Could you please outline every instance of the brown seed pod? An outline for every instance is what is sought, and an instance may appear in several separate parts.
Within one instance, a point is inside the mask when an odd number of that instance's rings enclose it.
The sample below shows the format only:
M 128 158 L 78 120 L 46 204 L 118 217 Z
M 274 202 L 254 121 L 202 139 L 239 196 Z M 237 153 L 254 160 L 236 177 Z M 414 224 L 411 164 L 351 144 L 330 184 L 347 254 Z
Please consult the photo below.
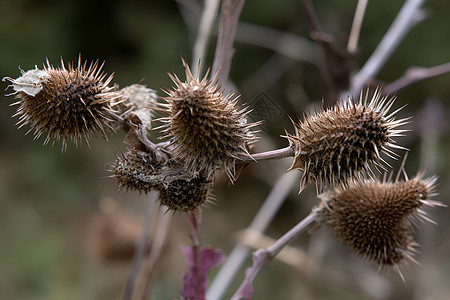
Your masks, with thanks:
M 396 128 L 407 123 L 407 119 L 394 120 L 394 116 L 398 111 L 388 114 L 395 98 L 382 97 L 380 91 L 376 91 L 369 102 L 367 93 L 363 100 L 362 94 L 358 102 L 350 98 L 342 103 L 337 103 L 330 108 L 322 110 L 314 115 L 305 115 L 303 120 L 298 124 L 294 123 L 295 131 L 293 135 L 288 133 L 286 137 L 295 148 L 295 159 L 289 170 L 300 169 L 303 173 L 300 183 L 300 192 L 310 181 L 315 181 L 318 192 L 321 192 L 326 185 L 344 184 L 350 179 L 361 179 L 372 174 L 371 165 L 383 167 L 380 151 L 390 156 L 395 155 L 390 148 L 404 148 L 396 145 L 392 138 L 399 135 L 405 131 Z
M 37 68 L 26 72 L 22 71 L 22 76 L 16 79 L 6 77 L 2 80 L 9 80 L 14 91 L 9 95 L 14 95 L 20 100 L 11 105 L 20 105 L 15 116 L 19 116 L 19 128 L 29 124 L 31 128 L 27 133 L 34 130 L 35 140 L 47 131 L 47 136 L 43 144 L 47 144 L 54 137 L 53 144 L 57 140 L 62 139 L 62 148 L 66 149 L 68 139 L 72 139 L 76 145 L 84 139 L 89 145 L 89 140 L 95 132 L 101 132 L 106 139 L 105 127 L 110 127 L 111 121 L 107 115 L 114 112 L 111 106 L 112 100 L 116 101 L 121 97 L 108 86 L 112 79 L 112 75 L 106 78 L 106 74 L 102 72 L 102 66 L 98 61 L 91 63 L 88 68 L 86 62 L 82 63 L 80 56 L 77 66 L 69 65 L 68 69 L 61 60 L 61 68 L 54 68 L 47 59 L 47 65 L 41 70 Z
M 161 204 L 165 206 L 170 210 L 185 212 L 193 210 L 205 203 L 208 199 L 210 195 L 211 182 L 203 178 L 197 178 L 199 177 L 191 179 L 180 179 L 161 184 L 158 189 L 160 193 L 159 199 Z
M 199 177 L 189 173 L 180 165 L 173 162 L 170 157 L 158 156 L 156 150 L 152 152 L 148 152 L 132 148 L 131 150 L 117 157 L 112 169 L 113 175 L 121 189 L 132 190 L 147 193 L 152 190 L 156 190 L 160 193 L 159 198 L 160 204 L 166 206 L 169 210 L 185 212 L 195 209 L 205 203 L 209 198 L 212 185 L 210 181 L 203 177 Z
M 147 193 L 160 186 L 161 180 L 161 174 L 162 165 L 154 156 L 149 153 L 133 148 L 117 157 L 112 169 L 113 175 L 121 189 L 132 190 Z
M 415 262 L 414 257 L 416 244 L 414 240 L 412 223 L 418 218 L 430 220 L 421 208 L 423 205 L 430 206 L 444 206 L 439 202 L 429 199 L 435 195 L 436 176 L 425 178 L 421 171 L 415 178 L 404 181 L 388 182 L 374 181 L 350 182 L 347 187 L 336 187 L 332 190 L 319 195 L 322 202 L 316 209 L 316 221 L 319 226 L 324 225 L 335 235 L 337 239 L 348 245 L 359 255 L 382 266 L 394 266 L 398 272 L 398 265 L 406 261 Z
M 186 71 L 186 81 L 182 82 L 176 75 L 168 74 L 176 85 L 173 90 L 165 91 L 169 97 L 162 98 L 168 103 L 160 105 L 168 116 L 159 120 L 165 123 L 162 127 L 174 146 L 174 155 L 176 159 L 183 162 L 184 166 L 189 172 L 210 178 L 215 170 L 219 168 L 225 170 L 230 180 L 234 182 L 234 168 L 235 161 L 238 157 L 249 156 L 248 146 L 256 141 L 256 137 L 251 128 L 259 124 L 255 123 L 248 124 L 246 116 L 249 111 L 241 107 L 237 107 L 237 98 L 231 94 L 225 95 L 215 83 L 214 79 L 210 81 L 206 81 L 206 76 L 201 80 L 194 77 L 184 59 L 183 64 Z

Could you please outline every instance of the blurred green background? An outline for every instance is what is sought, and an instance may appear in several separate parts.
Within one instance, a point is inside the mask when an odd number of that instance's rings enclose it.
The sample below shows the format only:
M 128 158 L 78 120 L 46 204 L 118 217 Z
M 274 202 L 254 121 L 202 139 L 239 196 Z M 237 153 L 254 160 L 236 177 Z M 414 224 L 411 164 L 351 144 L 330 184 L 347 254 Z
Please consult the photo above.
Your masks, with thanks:
M 99 137 L 93 140 L 90 149 L 84 144 L 77 149 L 71 143 L 64 154 L 59 145 L 42 147 L 42 139 L 34 142 L 31 136 L 24 136 L 25 128 L 17 130 L 12 116 L 17 108 L 8 106 L 14 98 L 1 96 L 0 107 L 0 299 L 121 299 L 130 264 L 129 258 L 113 261 L 102 256 L 98 249 L 99 225 L 104 215 L 101 203 L 113 201 L 124 214 L 139 221 L 146 197 L 135 193 L 119 193 L 107 170 L 116 153 L 126 150 L 121 132 L 111 137 L 109 143 Z M 114 82 L 122 87 L 139 82 L 157 90 L 172 86 L 166 71 L 175 72 L 184 79 L 180 55 L 191 61 L 200 1 L 155 1 L 121 0 L 99 1 L 1 0 L 0 5 L 0 76 L 20 77 L 19 67 L 24 70 L 42 66 L 47 57 L 53 65 L 58 65 L 61 57 L 66 61 L 75 61 L 80 53 L 84 59 L 104 59 L 106 73 L 115 72 Z M 450 213 L 448 209 L 434 209 L 429 213 L 440 225 L 420 224 L 421 253 L 417 258 L 423 267 L 410 266 L 405 273 L 408 284 L 403 284 L 396 274 L 376 274 L 376 268 L 353 256 L 322 232 L 305 235 L 294 244 L 316 258 L 319 267 L 315 275 L 306 275 L 297 267 L 274 261 L 257 276 L 255 299 L 447 299 L 450 292 Z M 251 103 L 262 91 L 280 107 L 281 115 L 266 121 L 261 133 L 262 138 L 255 150 L 260 151 L 287 146 L 286 141 L 279 136 L 291 128 L 288 116 L 294 118 L 325 95 L 324 85 L 317 67 L 311 63 L 278 54 L 254 43 L 277 45 L 266 28 L 291 33 L 309 40 L 309 27 L 301 1 L 277 1 L 261 0 L 246 2 L 241 18 L 247 25 L 239 31 L 230 78 L 241 94 L 242 103 Z M 412 131 L 398 142 L 411 149 L 407 165 L 407 172 L 413 176 L 420 167 L 427 167 L 439 176 L 439 199 L 448 203 L 450 192 L 449 154 L 450 149 L 449 124 L 450 74 L 418 83 L 399 92 L 396 107 L 408 104 L 399 116 L 414 116 L 414 122 L 408 126 Z M 227 186 L 225 179 L 219 179 L 215 188 L 216 203 L 204 209 L 204 243 L 214 245 L 228 253 L 236 241 L 236 232 L 246 227 L 278 177 L 291 165 L 289 159 L 252 166 L 246 171 L 234 186 Z M 382 82 L 391 82 L 400 76 L 411 66 L 433 66 L 450 61 L 450 1 L 434 0 L 425 3 L 426 19 L 411 31 L 377 77 Z M 152 292 L 153 299 L 171 299 L 178 297 L 185 265 L 178 245 L 189 244 L 188 231 L 183 215 L 176 215 L 171 229 L 169 247 Z M 361 34 L 357 66 L 361 67 L 378 43 L 404 1 L 370 1 Z M 313 2 L 324 30 L 333 35 L 339 44 L 345 45 L 351 25 L 356 1 L 322 0 Z M 310 187 L 299 197 L 296 185 L 268 231 L 269 236 L 277 237 L 306 215 L 316 202 L 314 187 Z M 212 63 L 215 41 L 213 36 L 206 63 Z M 140 229 L 130 224 L 130 237 Z M 306 50 L 299 57 L 309 57 Z M 258 31 L 249 34 L 249 27 Z

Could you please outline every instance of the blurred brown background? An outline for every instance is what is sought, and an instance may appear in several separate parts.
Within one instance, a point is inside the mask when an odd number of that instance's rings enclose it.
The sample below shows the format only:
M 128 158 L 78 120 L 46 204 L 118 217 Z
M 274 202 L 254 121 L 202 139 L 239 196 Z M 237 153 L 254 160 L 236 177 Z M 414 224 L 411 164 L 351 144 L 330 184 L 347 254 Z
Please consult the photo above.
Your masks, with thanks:
M 130 264 L 124 249 L 125 259 L 111 261 L 99 255 L 99 237 L 105 224 L 105 206 L 115 203 L 125 225 L 125 236 L 135 237 L 146 196 L 135 193 L 119 193 L 107 170 L 116 153 L 126 150 L 121 132 L 111 137 L 109 142 L 95 138 L 90 149 L 84 144 L 77 149 L 71 143 L 66 153 L 61 153 L 59 145 L 42 147 L 42 139 L 34 142 L 31 136 L 23 136 L 27 129 L 16 130 L 12 97 L 0 96 L 0 299 L 121 299 Z M 179 55 L 190 61 L 198 18 L 195 14 L 202 2 L 191 0 L 178 1 L 99 1 L 1 0 L 0 5 L 0 76 L 20 77 L 19 65 L 24 71 L 42 65 L 47 57 L 56 66 L 62 56 L 67 61 L 75 61 L 80 52 L 83 58 L 104 60 L 107 73 L 115 72 L 115 83 L 124 86 L 139 82 L 157 90 L 171 86 L 166 69 L 184 78 Z M 440 226 L 420 224 L 421 253 L 417 257 L 423 268 L 412 266 L 405 273 L 408 285 L 403 284 L 395 273 L 378 276 L 375 268 L 353 256 L 322 232 L 302 236 L 294 245 L 315 256 L 319 268 L 314 275 L 304 273 L 296 267 L 275 260 L 257 276 L 255 299 L 447 299 L 450 292 L 450 209 L 435 209 L 429 212 Z M 324 96 L 324 87 L 318 68 L 307 60 L 311 58 L 306 50 L 295 59 L 253 44 L 275 45 L 277 33 L 285 31 L 309 39 L 309 28 L 301 1 L 277 1 L 262 0 L 246 2 L 240 19 L 248 23 L 239 32 L 230 78 L 242 94 L 241 101 L 251 103 L 262 92 L 277 104 L 282 113 L 266 121 L 257 150 L 267 150 L 288 145 L 280 135 L 291 128 L 288 115 L 294 118 Z M 450 149 L 449 128 L 450 74 L 418 83 L 399 92 L 396 107 L 409 103 L 399 116 L 414 116 L 410 129 L 415 130 L 398 142 L 411 149 L 406 170 L 413 176 L 420 167 L 427 167 L 439 176 L 439 199 L 448 203 L 450 192 L 449 154 Z M 204 209 L 204 243 L 214 245 L 228 253 L 236 240 L 234 233 L 246 227 L 276 180 L 290 164 L 289 160 L 252 165 L 233 186 L 227 187 L 226 180 L 218 180 L 215 192 L 217 202 Z M 390 82 L 401 76 L 409 66 L 433 66 L 450 61 L 450 3 L 445 0 L 432 0 L 425 3 L 426 19 L 409 33 L 377 78 L 382 82 Z M 153 299 L 171 299 L 178 297 L 185 264 L 178 246 L 189 243 L 187 226 L 183 216 L 176 215 L 171 229 L 169 247 L 152 292 Z M 362 29 L 357 66 L 362 66 L 391 23 L 403 1 L 370 1 Z M 323 29 L 345 46 L 357 1 L 322 0 L 314 2 Z M 269 236 L 277 237 L 306 215 L 316 202 L 314 187 L 310 187 L 299 197 L 295 188 L 268 231 Z M 207 62 L 211 64 L 215 42 L 213 37 Z

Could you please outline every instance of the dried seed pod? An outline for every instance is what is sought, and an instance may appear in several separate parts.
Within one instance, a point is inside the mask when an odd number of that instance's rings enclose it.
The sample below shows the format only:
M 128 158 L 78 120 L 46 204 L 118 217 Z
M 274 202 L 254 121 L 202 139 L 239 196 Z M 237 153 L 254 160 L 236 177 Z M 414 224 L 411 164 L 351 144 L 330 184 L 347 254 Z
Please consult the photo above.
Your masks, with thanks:
M 108 85 L 112 79 L 112 75 L 106 78 L 106 74 L 102 72 L 102 66 L 98 61 L 91 63 L 88 68 L 86 62 L 82 63 L 80 56 L 77 66 L 70 65 L 67 69 L 62 60 L 60 68 L 54 68 L 47 59 L 47 65 L 41 70 L 37 68 L 26 72 L 22 71 L 22 76 L 16 79 L 6 77 L 2 80 L 9 80 L 14 91 L 9 95 L 14 95 L 20 100 L 11 105 L 20 105 L 15 116 L 20 116 L 17 124 L 21 127 L 30 124 L 31 128 L 27 133 L 34 130 L 35 140 L 47 131 L 47 136 L 44 142 L 45 145 L 54 137 L 54 141 L 62 138 L 62 148 L 66 149 L 68 138 L 79 144 L 84 138 L 89 145 L 89 140 L 95 132 L 101 132 L 106 139 L 105 127 L 110 127 L 111 121 L 107 114 L 114 113 L 111 103 L 121 97 Z
M 168 103 L 160 105 L 168 116 L 160 119 L 164 123 L 163 127 L 174 146 L 174 154 L 176 159 L 183 162 L 185 169 L 192 173 L 196 173 L 209 178 L 217 168 L 225 170 L 231 181 L 234 181 L 234 166 L 236 158 L 249 155 L 248 146 L 256 141 L 255 133 L 250 129 L 259 123 L 248 124 L 246 117 L 249 111 L 244 108 L 236 106 L 238 99 L 231 94 L 225 95 L 215 83 L 214 79 L 210 81 L 206 81 L 206 76 L 201 80 L 194 77 L 185 61 L 182 61 L 186 70 L 186 81 L 182 82 L 176 75 L 169 74 L 176 86 L 173 90 L 165 91 L 169 97 L 162 98 Z
M 395 98 L 382 97 L 380 91 L 376 91 L 369 102 L 367 93 L 363 100 L 362 94 L 358 102 L 350 98 L 342 103 L 337 103 L 331 108 L 322 110 L 314 115 L 305 115 L 304 120 L 298 124 L 294 123 L 295 134 L 287 134 L 287 138 L 295 148 L 295 159 L 289 170 L 298 169 L 303 172 L 300 184 L 300 192 L 310 181 L 315 181 L 318 192 L 321 192 L 326 185 L 344 184 L 350 179 L 360 179 L 372 174 L 371 165 L 383 167 L 380 151 L 390 156 L 395 155 L 390 148 L 404 148 L 396 145 L 392 138 L 399 135 L 406 130 L 400 130 L 396 128 L 407 123 L 407 119 L 394 120 L 394 116 L 398 111 L 388 114 L 390 109 L 394 102 Z
M 120 187 L 127 190 L 134 190 L 145 193 L 149 192 L 153 189 L 159 187 L 161 180 L 160 170 L 162 166 L 161 163 L 156 160 L 156 158 L 149 153 L 133 148 L 129 151 L 118 156 L 114 164 L 112 171 L 115 178 Z
M 394 266 L 399 271 L 398 265 L 406 261 L 415 262 L 414 257 L 416 244 L 414 240 L 412 223 L 418 218 L 430 220 L 421 208 L 423 205 L 430 206 L 444 206 L 439 202 L 429 199 L 436 195 L 435 190 L 437 177 L 433 176 L 426 179 L 421 171 L 415 178 L 404 181 L 389 182 L 373 181 L 352 182 L 346 187 L 337 187 L 318 196 L 323 202 L 315 208 L 317 225 L 324 225 L 335 235 L 337 239 L 348 245 L 358 254 L 376 263 L 380 266 Z
M 152 190 L 156 190 L 160 192 L 159 198 L 160 204 L 165 206 L 170 210 L 186 212 L 194 209 L 202 205 L 208 200 L 212 185 L 210 181 L 203 177 L 196 176 L 186 171 L 182 165 L 176 163 L 168 156 L 163 155 L 157 148 L 149 152 L 133 148 L 117 157 L 112 169 L 113 175 L 120 187 L 124 189 L 137 191 L 147 193 Z
M 124 119 L 136 125 L 142 124 L 147 130 L 151 130 L 152 111 L 148 109 L 149 106 L 153 106 L 156 102 L 157 96 L 156 92 L 152 89 L 149 88 L 144 85 L 134 84 L 129 86 L 122 88 L 116 92 L 122 96 L 116 108 Z
M 180 179 L 161 184 L 158 189 L 160 193 L 159 199 L 161 204 L 165 206 L 170 210 L 185 212 L 193 210 L 205 203 L 209 198 L 211 186 L 211 182 L 204 178 L 200 178 L 187 179 Z

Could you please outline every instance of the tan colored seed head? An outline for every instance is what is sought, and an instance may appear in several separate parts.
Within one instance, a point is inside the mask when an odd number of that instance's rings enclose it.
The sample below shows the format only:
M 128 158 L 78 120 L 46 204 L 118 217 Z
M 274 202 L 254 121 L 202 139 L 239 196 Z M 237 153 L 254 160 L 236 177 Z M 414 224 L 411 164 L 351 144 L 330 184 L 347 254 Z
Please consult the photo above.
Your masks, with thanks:
M 91 63 L 88 68 L 86 62 L 82 63 L 80 57 L 77 66 L 70 65 L 67 69 L 62 61 L 60 68 L 54 68 L 47 60 L 47 65 L 41 70 L 37 68 L 22 73 L 22 76 L 16 79 L 5 77 L 4 80 L 9 80 L 14 91 L 11 95 L 15 95 L 18 101 L 12 105 L 20 105 L 15 116 L 19 116 L 19 128 L 28 124 L 32 127 L 28 132 L 34 130 L 34 135 L 37 140 L 44 132 L 48 134 L 43 144 L 47 144 L 52 138 L 56 140 L 62 139 L 63 151 L 67 145 L 67 140 L 71 139 L 77 144 L 84 139 L 89 145 L 89 140 L 95 132 L 101 132 L 106 139 L 105 127 L 110 127 L 111 121 L 107 114 L 114 113 L 111 102 L 116 101 L 121 97 L 108 85 L 112 79 L 112 75 L 107 78 L 102 71 L 103 64 L 99 66 L 98 61 Z
M 162 165 L 154 156 L 149 153 L 142 151 L 133 148 L 117 157 L 112 169 L 113 175 L 121 189 L 130 190 L 135 190 L 139 192 L 147 193 L 160 186 L 160 176 L 158 176 L 162 167 Z
M 298 124 L 294 124 L 295 134 L 287 134 L 287 138 L 295 148 L 295 156 L 294 161 L 290 169 L 300 169 L 303 173 L 300 184 L 300 192 L 310 181 L 315 181 L 318 192 L 322 191 L 325 186 L 330 185 L 343 184 L 352 179 L 363 179 L 367 174 L 372 175 L 371 165 L 381 166 L 382 159 L 379 153 L 394 154 L 389 148 L 404 148 L 396 145 L 392 138 L 404 131 L 396 128 L 406 123 L 408 119 L 394 120 L 395 112 L 389 114 L 390 109 L 394 102 L 394 98 L 381 97 L 381 93 L 377 91 L 369 102 L 367 94 L 363 100 L 362 94 L 358 102 L 350 98 L 342 103 L 337 103 L 330 108 L 322 110 L 314 115 L 305 115 L 304 119 Z
M 237 106 L 237 98 L 231 94 L 225 95 L 223 93 L 213 80 L 207 82 L 206 77 L 201 80 L 194 77 L 185 61 L 182 61 L 186 70 L 186 81 L 182 82 L 176 75 L 169 75 L 175 84 L 173 90 L 164 91 L 169 95 L 163 99 L 168 103 L 161 105 L 167 117 L 159 119 L 164 122 L 164 130 L 174 146 L 175 158 L 183 163 L 185 168 L 195 174 L 210 178 L 216 169 L 225 170 L 231 181 L 234 181 L 234 166 L 236 158 L 244 156 L 249 156 L 248 147 L 256 141 L 255 133 L 250 128 L 258 124 L 248 124 L 246 116 L 249 112 L 245 109 Z
M 132 190 L 145 193 L 155 190 L 159 191 L 159 202 L 170 210 L 182 212 L 191 211 L 207 202 L 210 196 L 212 185 L 210 181 L 203 177 L 195 176 L 187 172 L 182 165 L 176 164 L 168 157 L 158 157 L 155 152 L 147 152 L 132 148 L 131 150 L 117 157 L 112 169 L 113 175 L 121 189 Z
M 397 266 L 406 261 L 414 261 L 415 248 L 417 244 L 414 240 L 412 223 L 418 218 L 429 220 L 421 207 L 426 206 L 442 206 L 441 203 L 429 199 L 435 195 L 436 177 L 424 178 L 422 172 L 411 180 L 392 182 L 370 181 L 357 182 L 353 181 L 346 187 L 336 187 L 332 190 L 319 195 L 319 198 L 324 202 L 315 209 L 317 214 L 316 221 L 319 225 L 326 226 L 338 240 L 349 246 L 359 255 L 382 266 L 393 266 L 399 271 Z
M 203 178 L 194 178 L 192 179 L 181 179 L 166 183 L 160 185 L 158 189 L 160 193 L 160 203 L 165 206 L 170 210 L 184 212 L 191 211 L 204 204 L 209 199 L 211 187 L 211 182 Z

